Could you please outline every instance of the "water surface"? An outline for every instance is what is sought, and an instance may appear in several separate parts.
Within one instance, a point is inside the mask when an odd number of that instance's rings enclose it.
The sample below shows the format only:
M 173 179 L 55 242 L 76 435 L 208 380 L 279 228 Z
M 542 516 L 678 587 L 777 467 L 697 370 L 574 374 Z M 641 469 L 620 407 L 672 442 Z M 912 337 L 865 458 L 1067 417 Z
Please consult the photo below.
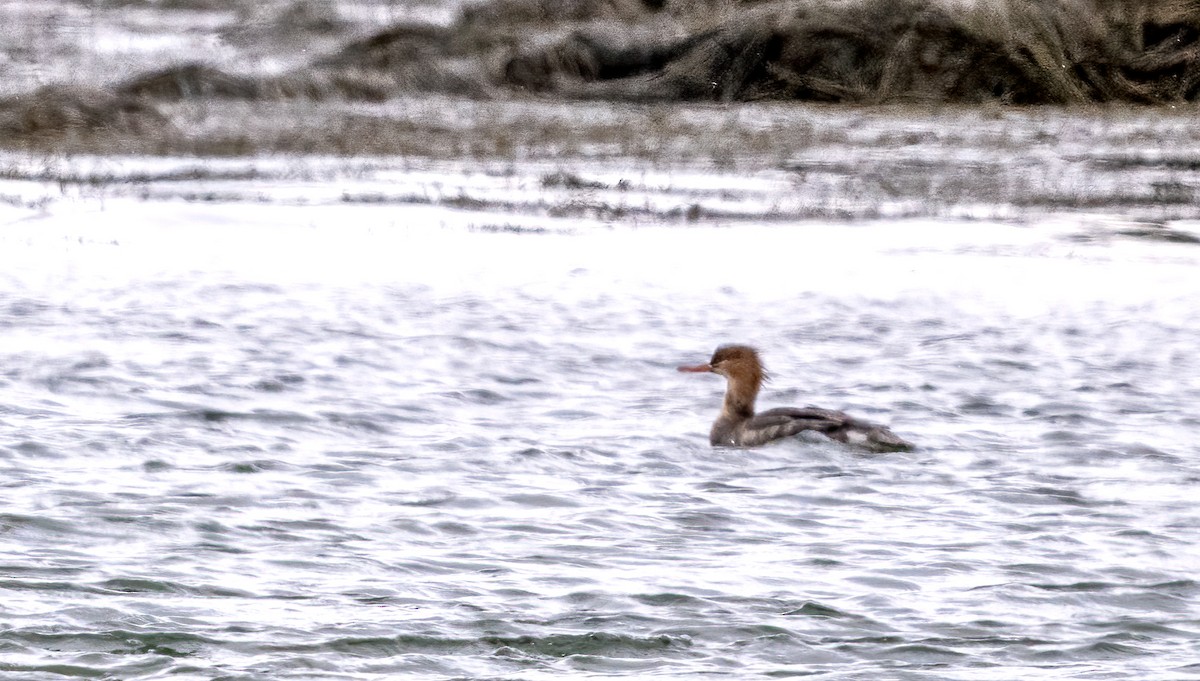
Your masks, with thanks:
M 666 206 L 658 217 L 637 219 L 435 203 L 343 201 L 346 190 L 368 195 L 373 185 L 242 181 L 233 196 L 203 184 L 189 197 L 35 184 L 8 184 L 0 234 L 0 669 L 19 679 L 297 679 L 809 676 L 830 679 L 1193 678 L 1200 673 L 1200 616 L 1197 424 L 1200 247 L 1132 236 L 1121 218 L 1071 215 L 1014 223 L 931 220 L 841 221 L 670 218 L 671 187 L 733 180 L 644 173 L 632 189 Z M 921 449 L 877 456 L 829 443 L 795 440 L 755 451 L 710 450 L 705 438 L 723 389 L 719 377 L 675 373 L 731 340 L 760 346 L 772 373 L 762 406 L 819 404 L 886 422 Z M 428 190 L 554 194 L 537 175 L 397 174 Z

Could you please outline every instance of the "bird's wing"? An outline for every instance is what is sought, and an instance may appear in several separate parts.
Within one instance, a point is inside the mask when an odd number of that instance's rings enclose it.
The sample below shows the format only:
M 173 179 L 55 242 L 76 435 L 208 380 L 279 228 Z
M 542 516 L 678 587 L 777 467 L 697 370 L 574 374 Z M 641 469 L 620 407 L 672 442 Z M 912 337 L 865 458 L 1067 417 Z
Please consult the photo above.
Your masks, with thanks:
M 815 408 L 776 408 L 759 413 L 741 425 L 741 446 L 752 447 L 810 430 L 828 434 L 844 427 L 847 417 L 840 412 Z
M 861 446 L 876 451 L 906 451 L 915 448 L 912 444 L 894 434 L 886 427 L 850 416 L 843 412 L 812 407 L 798 408 L 785 407 L 767 410 L 753 417 L 743 425 L 742 446 L 755 446 L 810 430 L 817 431 L 835 440 Z

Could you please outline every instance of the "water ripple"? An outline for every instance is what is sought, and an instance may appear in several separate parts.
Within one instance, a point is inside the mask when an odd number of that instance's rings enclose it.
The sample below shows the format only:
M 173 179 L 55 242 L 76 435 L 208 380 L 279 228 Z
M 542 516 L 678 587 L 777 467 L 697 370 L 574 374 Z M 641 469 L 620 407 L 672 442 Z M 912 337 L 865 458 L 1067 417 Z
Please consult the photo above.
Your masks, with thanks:
M 1193 308 L 1194 262 L 1175 263 L 1175 245 L 1072 243 L 1069 256 L 979 255 L 988 240 L 1057 243 L 1036 227 L 929 226 L 888 224 L 621 230 L 535 237 L 419 227 L 424 216 L 392 213 L 368 235 L 339 224 L 266 241 L 287 252 L 269 259 L 198 245 L 165 264 L 114 247 L 74 254 L 74 275 L 50 286 L 35 269 L 0 253 L 24 288 L 0 295 L 0 455 L 6 506 L 0 514 L 0 671 L 17 678 L 540 678 L 576 676 L 903 678 L 1166 677 L 1188 675 L 1200 635 L 1194 398 L 1199 394 Z M 817 403 L 884 420 L 922 444 L 914 453 L 875 455 L 803 438 L 756 450 L 713 450 L 707 428 L 720 407 L 722 379 L 674 372 L 731 339 L 761 344 L 774 377 L 760 396 L 764 406 Z M 250 234 L 267 213 L 175 206 L 198 224 Z M 134 203 L 101 214 L 139 225 L 159 215 Z M 311 269 L 326 252 L 363 264 L 350 273 Z M 1036 290 L 994 285 L 1018 266 Z M 269 219 L 329 220 L 316 208 Z M 734 234 L 755 243 L 757 258 L 723 257 L 746 247 Z

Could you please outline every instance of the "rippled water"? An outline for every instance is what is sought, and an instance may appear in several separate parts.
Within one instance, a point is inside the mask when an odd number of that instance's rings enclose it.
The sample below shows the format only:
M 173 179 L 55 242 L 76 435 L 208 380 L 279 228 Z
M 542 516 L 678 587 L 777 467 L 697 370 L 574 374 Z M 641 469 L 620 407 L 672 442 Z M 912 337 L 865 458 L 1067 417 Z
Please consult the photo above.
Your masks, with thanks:
M 280 186 L 250 201 L 77 196 L 3 214 L 0 232 L 0 670 L 15 679 L 560 678 L 564 676 L 788 677 L 843 679 L 1194 678 L 1200 674 L 1200 514 L 1197 510 L 1200 246 L 1125 238 L 1099 220 L 1065 216 L 1028 225 L 924 221 L 649 224 L 485 215 L 446 206 L 271 202 Z M 843 408 L 886 423 L 921 447 L 913 453 L 872 455 L 834 444 L 793 441 L 754 451 L 712 451 L 705 438 L 723 389 L 719 378 L 675 373 L 729 340 L 759 345 L 774 375 L 761 404 Z

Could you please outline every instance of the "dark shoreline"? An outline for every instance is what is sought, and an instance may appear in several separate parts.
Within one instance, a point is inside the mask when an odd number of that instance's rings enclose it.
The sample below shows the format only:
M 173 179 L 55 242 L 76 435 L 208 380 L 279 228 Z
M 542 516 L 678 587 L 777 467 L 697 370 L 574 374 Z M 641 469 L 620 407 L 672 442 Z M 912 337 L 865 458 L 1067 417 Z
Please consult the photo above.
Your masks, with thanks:
M 948 105 L 973 107 L 1133 105 L 1190 106 L 1200 93 L 1200 9 L 1175 2 L 1147 3 L 1132 9 L 1119 2 L 1073 0 L 1051 3 L 1011 0 L 954 8 L 921 0 L 806 3 L 795 0 L 680 2 L 495 0 L 465 7 L 450 25 L 405 22 L 364 34 L 337 13 L 336 6 L 302 1 L 288 4 L 258 25 L 222 34 L 227 41 L 257 31 L 283 45 L 325 44 L 334 46 L 279 74 L 236 71 L 189 57 L 104 83 L 60 82 L 0 99 L 0 147 L 38 152 L 230 155 L 269 153 L 392 154 L 494 156 L 520 153 L 522 132 L 473 120 L 464 125 L 485 133 L 433 151 L 426 139 L 445 140 L 461 132 L 460 109 L 488 108 L 478 103 L 511 101 L 532 106 L 604 101 L 617 108 L 651 105 L 667 119 L 662 127 L 687 126 L 670 104 L 778 101 L 937 109 Z M 439 123 L 418 124 L 374 106 L 425 97 L 444 98 L 450 109 Z M 606 134 L 621 143 L 623 125 L 574 118 L 546 128 L 542 140 L 579 138 L 573 131 L 550 128 L 592 127 L 586 136 L 601 145 Z M 221 117 L 240 118 L 241 136 L 222 131 Z M 155 12 L 183 12 L 189 3 L 181 2 Z M 748 142 L 771 147 L 750 131 Z M 210 112 L 199 122 L 196 111 Z

